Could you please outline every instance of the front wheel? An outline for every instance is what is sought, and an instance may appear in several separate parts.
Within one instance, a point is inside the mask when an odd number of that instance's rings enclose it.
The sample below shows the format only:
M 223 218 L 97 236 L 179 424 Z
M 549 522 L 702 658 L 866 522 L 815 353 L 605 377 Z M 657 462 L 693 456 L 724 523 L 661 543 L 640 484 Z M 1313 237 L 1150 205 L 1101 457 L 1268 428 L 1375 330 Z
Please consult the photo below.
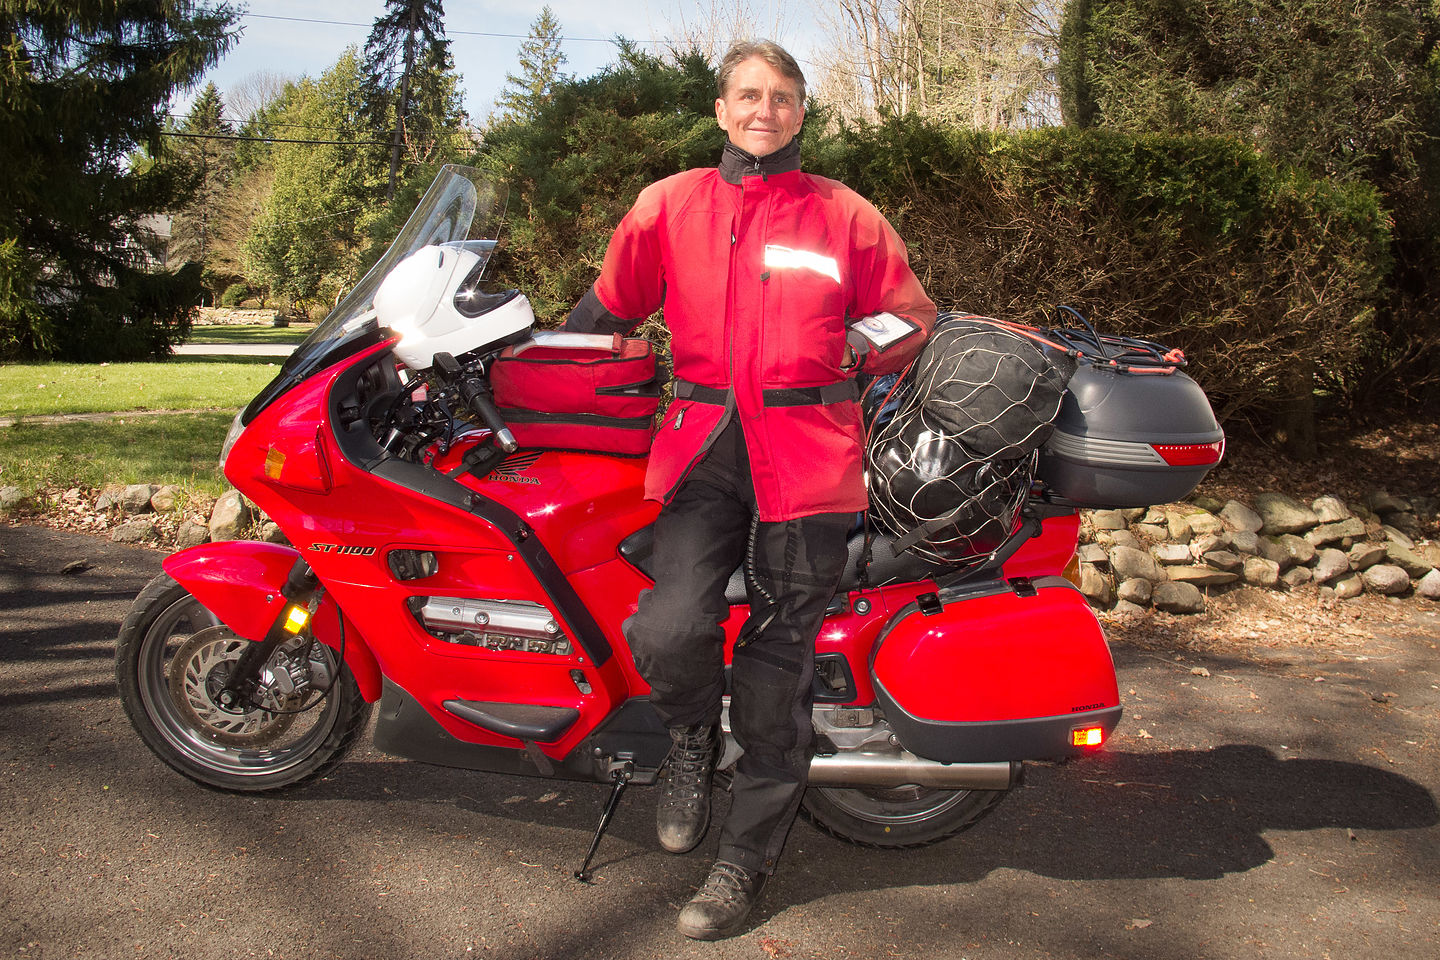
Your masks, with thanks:
M 894 849 L 925 846 L 948 838 L 972 826 L 992 810 L 1009 790 L 951 790 L 909 786 L 897 788 L 810 787 L 804 795 L 802 810 L 814 825 L 833 836 L 862 846 Z
M 327 645 L 296 639 L 279 646 L 261 670 L 260 683 L 249 705 L 223 705 L 218 697 L 240 655 L 250 642 L 236 636 L 174 579 L 162 573 L 136 599 L 120 630 L 116 659 L 120 697 L 130 721 L 150 749 L 172 769 L 206 786 L 247 793 L 279 790 L 322 775 L 342 760 L 363 731 L 370 711 L 352 675 Z

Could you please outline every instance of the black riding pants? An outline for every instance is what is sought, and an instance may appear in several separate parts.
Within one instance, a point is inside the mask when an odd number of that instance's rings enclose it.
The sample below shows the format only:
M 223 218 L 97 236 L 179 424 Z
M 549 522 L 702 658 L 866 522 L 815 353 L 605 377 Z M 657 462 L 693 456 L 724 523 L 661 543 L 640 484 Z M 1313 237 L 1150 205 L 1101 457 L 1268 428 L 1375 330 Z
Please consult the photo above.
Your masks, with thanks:
M 730 721 L 733 734 L 744 751 L 735 769 L 731 809 L 722 832 L 718 857 L 753 871 L 773 872 L 804 791 L 815 743 L 811 714 L 815 638 L 844 569 L 846 536 L 854 514 L 819 514 L 788 521 L 757 524 L 754 549 L 754 582 L 748 585 L 751 613 L 742 636 L 758 630 L 732 656 Z M 651 687 L 651 703 L 668 727 L 713 724 L 719 719 L 724 688 L 724 635 L 720 624 L 730 613 L 724 596 L 727 582 L 745 557 L 756 503 L 742 431 L 733 419 L 656 520 L 654 556 L 657 583 L 641 594 L 637 612 L 624 626 L 639 671 Z

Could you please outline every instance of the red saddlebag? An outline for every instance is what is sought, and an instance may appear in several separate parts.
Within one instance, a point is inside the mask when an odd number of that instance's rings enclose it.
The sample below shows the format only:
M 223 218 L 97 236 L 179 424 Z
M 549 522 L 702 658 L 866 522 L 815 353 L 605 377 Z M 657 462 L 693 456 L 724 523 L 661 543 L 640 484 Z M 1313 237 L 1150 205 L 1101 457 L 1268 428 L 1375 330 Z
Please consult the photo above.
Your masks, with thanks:
M 522 447 L 574 450 L 643 457 L 649 451 L 654 415 L 661 401 L 656 360 L 651 342 L 641 339 L 552 332 L 505 349 L 491 366 L 490 377 L 497 407 Z
M 1078 731 L 1081 740 L 1108 739 L 1121 714 L 1114 664 L 1099 625 L 1079 590 L 1060 577 L 1022 578 L 950 587 L 920 597 L 897 613 L 879 637 L 871 668 L 877 700 L 904 747 L 916 755 L 941 762 L 1059 759 L 1084 753 L 1094 742 L 1076 744 Z

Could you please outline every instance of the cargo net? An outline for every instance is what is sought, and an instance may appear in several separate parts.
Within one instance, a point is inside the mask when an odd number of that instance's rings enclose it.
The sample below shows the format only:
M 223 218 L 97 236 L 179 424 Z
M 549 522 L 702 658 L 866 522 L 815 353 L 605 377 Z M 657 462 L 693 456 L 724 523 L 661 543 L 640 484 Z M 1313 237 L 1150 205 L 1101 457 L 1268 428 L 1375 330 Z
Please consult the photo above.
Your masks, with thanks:
M 1075 359 L 1016 326 L 966 314 L 943 314 L 923 351 L 905 375 L 879 378 L 871 384 L 864 401 L 869 428 L 866 455 L 871 519 L 881 531 L 895 538 L 894 553 L 906 550 L 929 561 L 955 567 L 978 564 L 992 555 L 1015 532 L 1032 483 L 1039 449 L 1051 433 L 1064 390 L 1075 368 Z

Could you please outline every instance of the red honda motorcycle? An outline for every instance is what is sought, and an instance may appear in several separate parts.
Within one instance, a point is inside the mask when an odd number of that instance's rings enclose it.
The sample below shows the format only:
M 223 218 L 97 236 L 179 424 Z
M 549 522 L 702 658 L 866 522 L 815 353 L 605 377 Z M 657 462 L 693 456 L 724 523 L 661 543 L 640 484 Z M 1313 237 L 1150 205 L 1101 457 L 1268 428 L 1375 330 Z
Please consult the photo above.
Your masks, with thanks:
M 497 237 L 497 193 L 472 170 L 447 166 L 386 255 L 237 418 L 222 457 L 227 478 L 276 522 L 293 546 L 244 541 L 211 543 L 174 554 L 136 600 L 120 631 L 116 665 L 123 705 L 144 742 L 172 769 L 205 785 L 247 793 L 278 790 L 325 774 L 355 745 L 378 701 L 374 744 L 388 754 L 472 770 L 612 783 L 590 855 L 627 784 L 653 782 L 671 744 L 649 703 L 620 626 L 656 573 L 649 565 L 649 529 L 659 507 L 642 499 L 644 458 L 518 444 L 490 391 L 497 358 L 541 345 L 565 352 L 594 350 L 593 338 L 533 333 L 531 311 L 521 295 L 484 293 L 479 285 Z M 984 556 L 962 566 L 937 564 L 857 522 L 848 571 L 817 637 L 814 708 L 817 744 L 803 810 L 824 831 L 859 844 L 897 848 L 939 841 L 977 822 L 1019 781 L 1023 761 L 1072 758 L 1102 746 L 1122 715 L 1113 663 L 1097 620 L 1065 574 L 1073 565 L 1081 506 L 1162 502 L 1188 491 L 1220 456 L 1219 429 L 1193 382 L 1172 368 L 1152 377 L 1109 355 L 1072 382 L 1034 484 L 1019 503 L 1008 536 Z M 734 643 L 748 614 L 745 570 L 733 578 L 727 642 Z M 1157 385 L 1169 399 L 1121 397 Z M 739 753 L 727 731 L 722 769 Z M 601 416 L 597 436 L 617 426 Z

